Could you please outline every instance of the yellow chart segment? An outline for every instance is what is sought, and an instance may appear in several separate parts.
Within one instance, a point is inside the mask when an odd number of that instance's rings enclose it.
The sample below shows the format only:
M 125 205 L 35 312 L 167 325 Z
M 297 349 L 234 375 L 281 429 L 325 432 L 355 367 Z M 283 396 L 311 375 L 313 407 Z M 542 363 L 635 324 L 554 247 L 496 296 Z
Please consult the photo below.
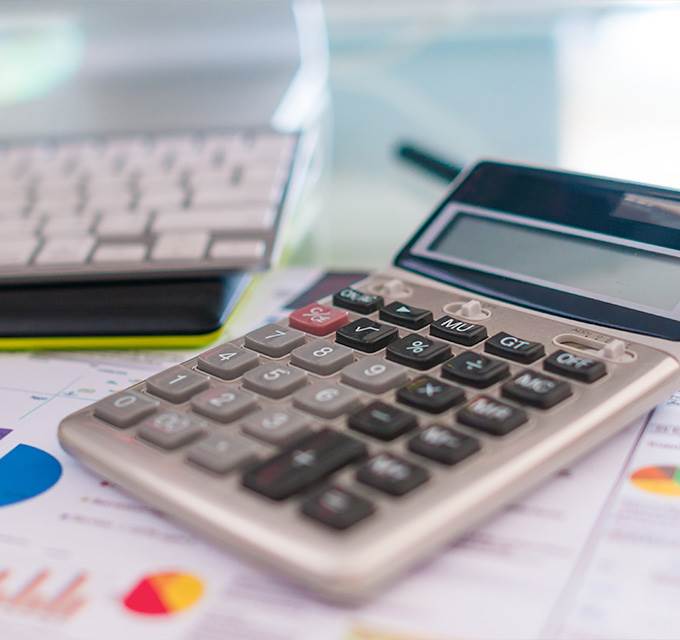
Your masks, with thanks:
M 158 574 L 148 578 L 151 584 L 158 597 L 169 611 L 179 611 L 187 608 L 193 605 L 203 595 L 203 584 L 199 579 L 192 575 L 179 573 L 175 574 L 169 573 L 167 574 Z
M 680 468 L 672 466 L 650 466 L 636 470 L 630 477 L 631 483 L 639 489 L 652 493 L 669 496 L 680 496 Z

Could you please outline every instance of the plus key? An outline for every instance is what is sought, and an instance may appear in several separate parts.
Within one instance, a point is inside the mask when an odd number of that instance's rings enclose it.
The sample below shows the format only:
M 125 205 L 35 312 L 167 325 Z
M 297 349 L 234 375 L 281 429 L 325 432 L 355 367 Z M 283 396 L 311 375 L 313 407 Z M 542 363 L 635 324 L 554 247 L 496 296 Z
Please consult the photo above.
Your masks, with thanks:
M 289 317 L 289 323 L 291 327 L 319 336 L 327 335 L 347 323 L 348 319 L 348 313 L 344 311 L 318 303 L 312 303 L 291 313 Z

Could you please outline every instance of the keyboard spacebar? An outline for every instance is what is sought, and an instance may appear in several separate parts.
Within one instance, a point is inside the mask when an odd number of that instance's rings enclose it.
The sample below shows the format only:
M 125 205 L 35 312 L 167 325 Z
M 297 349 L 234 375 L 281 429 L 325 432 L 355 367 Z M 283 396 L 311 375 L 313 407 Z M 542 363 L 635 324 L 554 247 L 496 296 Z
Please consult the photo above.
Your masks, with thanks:
M 166 212 L 157 214 L 152 227 L 155 232 L 196 230 L 223 231 L 248 231 L 259 232 L 268 230 L 272 227 L 274 216 L 273 209 L 259 207 L 257 208 L 240 208 L 236 210 L 219 210 L 203 211 L 189 210 L 177 212 Z

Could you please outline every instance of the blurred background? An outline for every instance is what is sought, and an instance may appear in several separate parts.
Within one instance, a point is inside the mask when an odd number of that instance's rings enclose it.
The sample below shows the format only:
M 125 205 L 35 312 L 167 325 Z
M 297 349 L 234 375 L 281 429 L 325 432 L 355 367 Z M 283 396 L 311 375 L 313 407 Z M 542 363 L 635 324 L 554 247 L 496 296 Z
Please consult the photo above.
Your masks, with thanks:
M 462 164 L 487 156 L 680 187 L 680 117 L 680 75 L 675 71 L 680 54 L 680 3 L 670 2 L 610 2 L 479 0 L 327 0 L 322 3 L 328 29 L 329 76 L 324 128 L 326 135 L 322 180 L 293 223 L 300 241 L 285 254 L 287 264 L 352 269 L 383 267 L 442 195 L 447 185 L 397 161 L 393 150 L 399 141 L 410 140 Z M 12 12 L 4 12 L 0 28 L 0 105 L 18 104 L 14 121 L 4 116 L 3 131 L 39 130 L 31 111 L 31 98 L 47 91 L 56 92 L 76 71 L 110 72 L 135 64 L 153 71 L 155 63 L 148 46 L 154 31 L 173 20 L 172 11 L 150 11 L 139 9 L 139 38 L 122 52 L 100 47 L 96 56 L 85 56 L 77 25 L 47 13 L 39 32 L 12 39 Z M 199 43 L 177 40 L 172 60 L 180 68 L 209 57 L 233 60 L 237 69 L 240 54 L 265 57 L 270 49 L 266 31 L 258 38 L 223 37 L 212 17 L 218 4 L 196 1 L 194 17 L 206 34 Z M 77 93 L 70 93 L 51 123 L 83 116 Z M 171 116 L 178 99 L 168 95 L 165 111 L 147 114 L 155 122 Z M 136 92 L 118 94 L 118 109 L 123 113 Z M 192 92 L 201 80 L 196 77 L 184 89 Z M 101 26 L 100 32 L 115 31 L 115 23 Z M 244 106 L 256 115 L 257 103 Z

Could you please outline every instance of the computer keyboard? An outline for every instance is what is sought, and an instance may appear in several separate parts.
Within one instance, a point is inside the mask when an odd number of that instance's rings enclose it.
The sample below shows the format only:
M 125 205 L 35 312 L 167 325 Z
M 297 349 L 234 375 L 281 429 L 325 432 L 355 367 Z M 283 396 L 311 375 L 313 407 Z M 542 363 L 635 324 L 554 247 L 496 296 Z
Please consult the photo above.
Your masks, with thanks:
M 58 141 L 5 144 L 0 147 L 0 279 L 93 275 L 129 276 L 173 272 L 214 272 L 230 269 L 251 268 L 265 263 L 269 259 L 293 165 L 298 136 L 269 131 L 184 133 L 83 138 Z

